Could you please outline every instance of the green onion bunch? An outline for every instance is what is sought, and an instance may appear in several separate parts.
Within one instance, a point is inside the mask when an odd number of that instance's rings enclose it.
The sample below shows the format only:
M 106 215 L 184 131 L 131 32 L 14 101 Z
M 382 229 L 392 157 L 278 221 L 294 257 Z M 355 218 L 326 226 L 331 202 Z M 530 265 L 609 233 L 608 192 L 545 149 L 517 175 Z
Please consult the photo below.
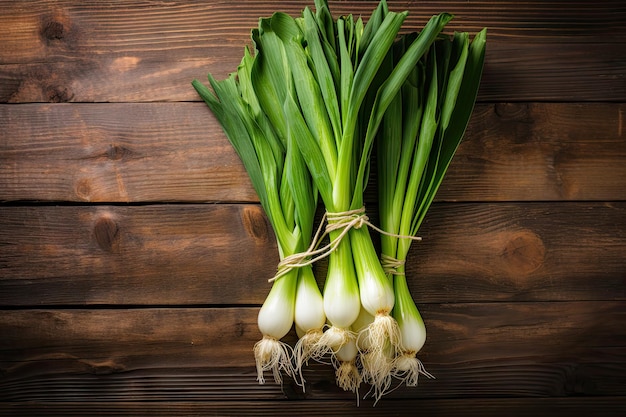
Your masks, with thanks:
M 252 32 L 254 55 L 246 48 L 237 71 L 221 82 L 209 75 L 210 89 L 195 79 L 193 85 L 216 117 L 243 162 L 276 236 L 280 262 L 269 293 L 259 313 L 258 322 L 263 338 L 254 347 L 259 382 L 264 382 L 264 372 L 271 369 L 277 382 L 282 382 L 282 373 L 301 380 L 303 366 L 310 360 L 333 363 L 339 387 L 357 393 L 362 381 L 371 385 L 371 393 L 377 400 L 391 388 L 394 378 L 415 386 L 420 374 L 430 376 L 415 356 L 425 342 L 425 327 L 407 286 L 403 262 L 462 137 L 473 108 L 484 60 L 485 30 L 470 41 L 467 32 L 444 37 L 442 30 L 453 17 L 445 12 L 432 17 L 418 33 L 399 34 L 407 13 L 392 12 L 382 0 L 366 21 L 348 14 L 334 19 L 325 0 L 315 0 L 315 12 L 308 7 L 296 18 L 280 12 L 261 19 Z M 364 198 L 370 172 L 372 150 L 376 149 L 380 224 L 374 225 L 367 215 Z M 326 257 L 328 261 L 321 291 L 314 275 L 313 264 Z M 282 340 L 294 327 L 299 339 L 293 348 Z M 325 213 L 320 224 L 314 225 L 320 199 Z M 371 229 L 381 236 L 380 252 L 377 248 Z
M 381 235 L 381 260 L 389 277 L 393 282 L 396 301 L 392 314 L 399 324 L 401 333 L 401 350 L 394 355 L 392 374 L 406 381 L 409 386 L 416 386 L 419 374 L 429 375 L 415 356 L 425 343 L 426 335 L 425 325 L 409 291 L 405 275 L 405 263 L 412 241 L 399 236 L 416 236 L 463 135 L 473 109 L 481 77 L 485 52 L 486 30 L 482 29 L 470 43 L 468 33 L 456 33 L 451 37 L 440 37 L 412 70 L 385 113 L 377 138 L 378 203 L 381 228 L 390 233 Z M 388 56 L 388 66 L 393 67 L 404 55 L 408 42 L 417 35 L 412 33 L 401 40 Z
M 258 68 L 257 60 L 246 51 L 237 71 L 221 82 L 208 75 L 212 90 L 194 80 L 193 85 L 215 115 L 233 146 L 243 162 L 263 208 L 274 230 L 281 259 L 302 252 L 310 243 L 317 202 L 317 194 L 314 190 L 310 175 L 297 148 L 293 143 L 295 138 L 279 130 L 261 106 L 253 87 L 253 77 L 258 76 L 254 68 Z M 264 383 L 263 371 L 272 370 L 276 382 L 281 382 L 283 372 L 291 376 L 295 376 L 292 362 L 293 350 L 281 340 L 291 329 L 298 314 L 305 316 L 297 318 L 302 328 L 318 327 L 320 331 L 325 322 L 323 314 L 322 297 L 314 277 L 311 264 L 298 268 L 284 270 L 280 278 L 273 281 L 272 287 L 259 313 L 258 322 L 263 338 L 254 346 L 259 382 Z M 296 307 L 296 299 L 303 299 L 308 308 Z M 288 71 L 277 75 L 288 76 Z

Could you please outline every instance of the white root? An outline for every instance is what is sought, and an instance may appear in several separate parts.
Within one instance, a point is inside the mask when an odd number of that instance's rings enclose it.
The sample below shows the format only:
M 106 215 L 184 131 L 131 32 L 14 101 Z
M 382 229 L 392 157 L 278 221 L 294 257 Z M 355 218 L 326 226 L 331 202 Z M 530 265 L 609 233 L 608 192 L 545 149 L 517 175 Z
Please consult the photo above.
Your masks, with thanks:
M 318 352 L 316 350 L 316 346 L 323 334 L 322 329 L 313 329 L 303 334 L 298 333 L 300 337 L 295 346 L 294 347 L 294 372 L 298 373 L 303 390 L 305 381 L 302 372 L 302 367 L 308 364 L 308 360 L 318 356 Z
M 313 346 L 310 353 L 310 358 L 318 361 L 322 361 L 326 355 L 330 355 L 332 357 L 344 346 L 357 337 L 355 333 L 350 330 L 334 326 L 330 326 Z
M 272 371 L 274 379 L 277 384 L 282 384 L 282 372 L 291 377 L 295 376 L 294 370 L 292 362 L 293 354 L 292 348 L 287 344 L 274 338 L 265 335 L 261 340 L 256 343 L 254 347 L 254 353 L 257 371 L 257 381 L 261 384 L 265 383 L 264 371 Z
M 358 395 L 358 389 L 362 381 L 362 377 L 356 365 L 356 359 L 351 361 L 339 361 L 335 372 L 337 385 L 345 391 L 350 391 Z
M 380 313 L 375 316 L 373 321 L 361 330 L 358 337 L 358 345 L 360 349 L 360 359 L 362 367 L 363 380 L 371 385 L 370 393 L 377 401 L 384 395 L 390 391 L 392 383 L 394 366 L 394 359 L 397 353 L 400 349 L 400 330 L 397 322 L 393 317 L 386 313 Z
M 317 357 L 319 353 L 316 353 L 317 345 L 323 334 L 322 329 L 313 329 L 308 331 L 300 337 L 294 347 L 294 355 L 295 369 L 300 370 L 302 366 L 306 365 L 313 356 Z
M 401 342 L 400 329 L 397 321 L 389 314 L 385 312 L 382 312 L 375 315 L 373 323 L 366 327 L 364 335 L 367 337 L 370 349 L 377 350 L 383 350 L 391 348 L 393 349 L 394 353 L 400 349 Z
M 376 350 L 364 351 L 360 353 L 360 359 L 362 367 L 363 380 L 372 386 L 368 394 L 373 396 L 376 402 L 383 396 L 390 391 L 392 383 L 392 379 L 393 361 L 389 354 L 384 351 Z
M 416 351 L 404 351 L 395 358 L 392 372 L 394 377 L 399 379 L 410 387 L 415 387 L 418 383 L 419 376 L 422 375 L 430 379 L 434 379 L 436 377 L 427 371 L 422 363 L 416 356 Z
M 333 358 L 333 365 L 335 368 L 336 381 L 337 385 L 345 391 L 350 391 L 358 395 L 358 389 L 362 381 L 362 377 L 357 365 L 358 349 L 356 345 L 356 336 L 351 332 L 351 336 L 347 343 L 340 348 L 335 354 Z

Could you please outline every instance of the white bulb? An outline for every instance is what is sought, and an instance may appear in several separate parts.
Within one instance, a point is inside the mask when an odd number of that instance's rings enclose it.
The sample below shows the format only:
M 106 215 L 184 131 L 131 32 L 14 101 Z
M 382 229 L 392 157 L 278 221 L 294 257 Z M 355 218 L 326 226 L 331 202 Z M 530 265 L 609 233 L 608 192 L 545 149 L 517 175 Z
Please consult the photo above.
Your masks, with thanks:
M 326 321 L 326 317 L 324 311 L 324 303 L 322 295 L 318 287 L 310 268 L 305 267 L 301 270 L 296 291 L 295 310 L 295 316 L 294 320 L 297 327 L 306 332 L 315 329 L 321 329 L 324 325 Z
M 407 314 L 399 324 L 401 337 L 401 345 L 404 351 L 419 352 L 424 345 L 426 340 L 426 329 L 422 320 Z
M 368 313 L 374 316 L 381 313 L 389 313 L 393 307 L 395 299 L 392 286 L 386 278 L 380 280 L 374 271 L 366 269 L 357 272 L 359 273 L 359 284 L 361 304 Z
M 294 318 L 295 287 L 294 282 L 296 277 L 288 274 L 275 281 L 264 303 L 259 312 L 257 321 L 259 329 L 263 335 L 270 336 L 278 340 L 284 337 L 290 330 L 293 324 Z

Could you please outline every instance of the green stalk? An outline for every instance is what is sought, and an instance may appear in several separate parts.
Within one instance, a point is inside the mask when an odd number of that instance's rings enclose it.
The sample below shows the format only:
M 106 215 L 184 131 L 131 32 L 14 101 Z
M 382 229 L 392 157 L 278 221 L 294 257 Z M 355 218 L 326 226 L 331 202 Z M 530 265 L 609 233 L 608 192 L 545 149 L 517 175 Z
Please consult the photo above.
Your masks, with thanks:
M 293 129 L 294 124 L 284 116 L 283 104 L 291 94 L 293 84 L 282 41 L 273 31 L 276 26 L 282 34 L 291 31 L 291 36 L 298 36 L 298 28 L 288 16 L 276 13 L 271 19 L 260 19 L 259 28 L 253 31 L 253 38 L 258 49 L 254 58 L 246 51 L 237 72 L 221 82 L 208 75 L 213 92 L 196 80 L 192 83 L 217 118 L 245 166 L 263 208 L 275 232 L 281 260 L 306 249 L 310 243 L 317 201 L 315 188 L 303 158 L 294 142 L 299 132 Z M 259 327 L 264 337 L 255 347 L 259 381 L 264 382 L 263 374 L 264 370 L 272 370 L 277 381 L 281 381 L 281 372 L 294 376 L 289 349 L 285 344 L 279 341 L 291 328 L 296 317 L 296 284 L 303 281 L 306 291 L 311 292 L 317 285 L 311 285 L 312 274 L 308 265 L 301 275 L 297 269 L 291 270 L 275 281 L 259 313 Z
M 345 211 L 351 208 L 351 203 L 355 196 L 362 201 L 363 187 L 361 178 L 361 184 L 354 177 L 355 167 L 359 167 L 359 162 L 354 159 L 354 148 L 361 145 L 355 142 L 357 125 L 359 118 L 359 111 L 371 83 L 393 42 L 406 16 L 406 13 L 399 13 L 389 12 L 378 29 L 363 56 L 361 63 L 355 71 L 353 80 L 348 92 L 343 90 L 343 94 L 350 94 L 345 102 L 347 107 L 344 117 L 342 142 L 339 150 L 338 169 L 333 192 L 334 210 L 339 211 Z
M 483 29 L 470 44 L 466 33 L 456 33 L 452 39 L 442 38 L 433 44 L 428 54 L 413 71 L 401 90 L 402 108 L 399 112 L 397 102 L 385 116 L 378 140 L 379 157 L 378 161 L 380 196 L 379 206 L 382 226 L 388 232 L 408 236 L 415 236 L 441 182 L 455 151 L 461 140 L 476 98 L 484 56 L 485 34 Z M 426 340 L 426 330 L 421 316 L 410 294 L 403 264 L 399 264 L 392 276 L 396 301 L 393 314 L 399 324 L 401 332 L 403 352 L 397 356 L 394 366 L 394 375 L 406 381 L 407 385 L 416 385 L 419 374 L 431 376 L 415 356 Z M 412 240 L 395 237 L 382 237 L 382 255 L 405 262 Z M 403 124 L 403 134 L 399 135 L 388 125 Z
M 389 387 L 391 367 L 388 354 L 410 335 L 402 333 L 409 323 L 423 322 L 409 293 L 403 266 L 394 280 L 389 280 L 376 252 L 363 210 L 373 144 L 378 135 L 381 227 L 394 234 L 414 235 L 422 222 L 462 136 L 476 96 L 484 55 L 484 31 L 470 43 L 466 34 L 456 34 L 451 42 L 439 35 L 452 16 L 446 12 L 432 17 L 419 34 L 403 37 L 401 43 L 395 43 L 407 13 L 390 12 L 385 0 L 381 1 L 366 23 L 350 14 L 334 20 L 325 0 L 315 0 L 316 13 L 305 7 L 299 19 L 279 12 L 261 20 L 251 34 L 255 49 L 254 56 L 246 49 L 237 73 L 220 82 L 209 75 L 210 89 L 194 80 L 193 85 L 218 120 L 243 163 L 275 233 L 281 262 L 306 250 L 310 244 L 318 193 L 329 216 L 329 228 L 334 227 L 333 213 L 355 212 L 341 221 L 352 221 L 347 229 L 341 228 L 329 231 L 330 244 L 321 256 L 329 256 L 323 300 L 309 265 L 286 270 L 286 274 L 274 282 L 259 314 L 259 326 L 265 338 L 255 346 L 260 382 L 264 370 L 271 369 L 278 381 L 282 372 L 295 375 L 286 358 L 290 356 L 287 346 L 278 342 L 295 323 L 298 334 L 315 332 L 316 344 L 297 351 L 298 367 L 309 357 L 317 359 L 325 352 L 340 353 L 338 361 L 351 361 L 339 381 L 343 388 L 355 391 L 362 378 L 354 376 L 354 337 L 350 328 L 360 314 L 369 314 L 373 320 L 362 332 L 363 374 L 378 399 Z M 382 236 L 382 254 L 405 260 L 411 241 L 394 236 Z M 300 306 L 322 305 L 324 309 L 319 316 Z M 333 326 L 322 334 L 320 326 L 327 317 Z

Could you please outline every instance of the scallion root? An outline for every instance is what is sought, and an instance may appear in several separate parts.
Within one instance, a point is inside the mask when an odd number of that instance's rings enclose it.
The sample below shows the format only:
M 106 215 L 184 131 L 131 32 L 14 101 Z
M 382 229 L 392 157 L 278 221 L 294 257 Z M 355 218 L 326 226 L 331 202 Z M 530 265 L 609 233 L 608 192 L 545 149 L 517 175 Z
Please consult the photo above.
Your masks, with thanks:
M 356 343 L 356 338 L 355 334 L 351 332 L 348 341 L 335 354 L 332 358 L 332 363 L 335 368 L 336 382 L 339 387 L 346 391 L 350 391 L 358 395 L 358 389 L 362 381 L 362 377 L 357 365 L 358 349 Z
M 345 391 L 349 391 L 358 394 L 358 389 L 362 381 L 362 377 L 360 372 L 356 365 L 356 360 L 350 361 L 338 361 L 335 372 L 337 385 Z
M 388 314 L 380 313 L 374 317 L 374 321 L 362 330 L 359 336 L 359 344 L 362 348 L 360 355 L 363 377 L 365 381 L 371 385 L 370 393 L 377 401 L 391 389 L 392 381 L 392 372 L 394 368 L 394 359 L 400 348 L 400 333 L 397 321 Z M 366 345 L 367 349 L 363 349 Z
M 302 366 L 306 365 L 309 359 L 316 359 L 313 357 L 319 357 L 319 352 L 316 351 L 318 342 L 323 335 L 322 329 L 313 329 L 302 335 L 294 346 L 294 354 L 295 370 L 299 372 L 301 371 Z
M 261 340 L 256 343 L 254 347 L 254 354 L 256 362 L 257 374 L 257 381 L 261 384 L 265 384 L 264 372 L 271 370 L 273 374 L 274 379 L 277 384 L 282 384 L 282 372 L 289 376 L 294 377 L 294 370 L 292 362 L 293 352 L 291 347 L 286 343 L 265 335 Z
M 330 326 L 322 335 L 318 341 L 312 346 L 310 357 L 315 360 L 320 361 L 327 355 L 329 354 L 333 356 L 344 346 L 352 340 L 356 339 L 355 333 L 350 330 L 334 326 Z
M 395 358 L 392 372 L 394 377 L 399 379 L 409 387 L 413 387 L 417 386 L 420 374 L 432 379 L 436 378 L 432 374 L 427 371 L 421 361 L 416 356 L 416 352 L 412 351 L 404 351 Z
M 390 390 L 392 382 L 393 361 L 389 354 L 384 350 L 374 350 L 360 353 L 360 359 L 362 367 L 363 380 L 371 385 L 370 393 L 377 401 Z
M 358 346 L 368 354 L 372 358 L 371 365 L 379 367 L 383 371 L 387 365 L 383 366 L 383 362 L 388 361 L 390 357 L 395 357 L 396 353 L 400 351 L 401 342 L 400 329 L 397 322 L 392 316 L 387 313 L 379 313 L 374 317 L 374 321 L 361 330 L 358 337 Z M 375 367 L 374 373 L 378 373 Z
M 397 321 L 388 313 L 377 313 L 373 322 L 366 328 L 368 337 L 372 347 L 375 349 L 377 348 L 384 349 L 390 344 L 393 349 L 399 348 L 400 344 L 400 330 Z

